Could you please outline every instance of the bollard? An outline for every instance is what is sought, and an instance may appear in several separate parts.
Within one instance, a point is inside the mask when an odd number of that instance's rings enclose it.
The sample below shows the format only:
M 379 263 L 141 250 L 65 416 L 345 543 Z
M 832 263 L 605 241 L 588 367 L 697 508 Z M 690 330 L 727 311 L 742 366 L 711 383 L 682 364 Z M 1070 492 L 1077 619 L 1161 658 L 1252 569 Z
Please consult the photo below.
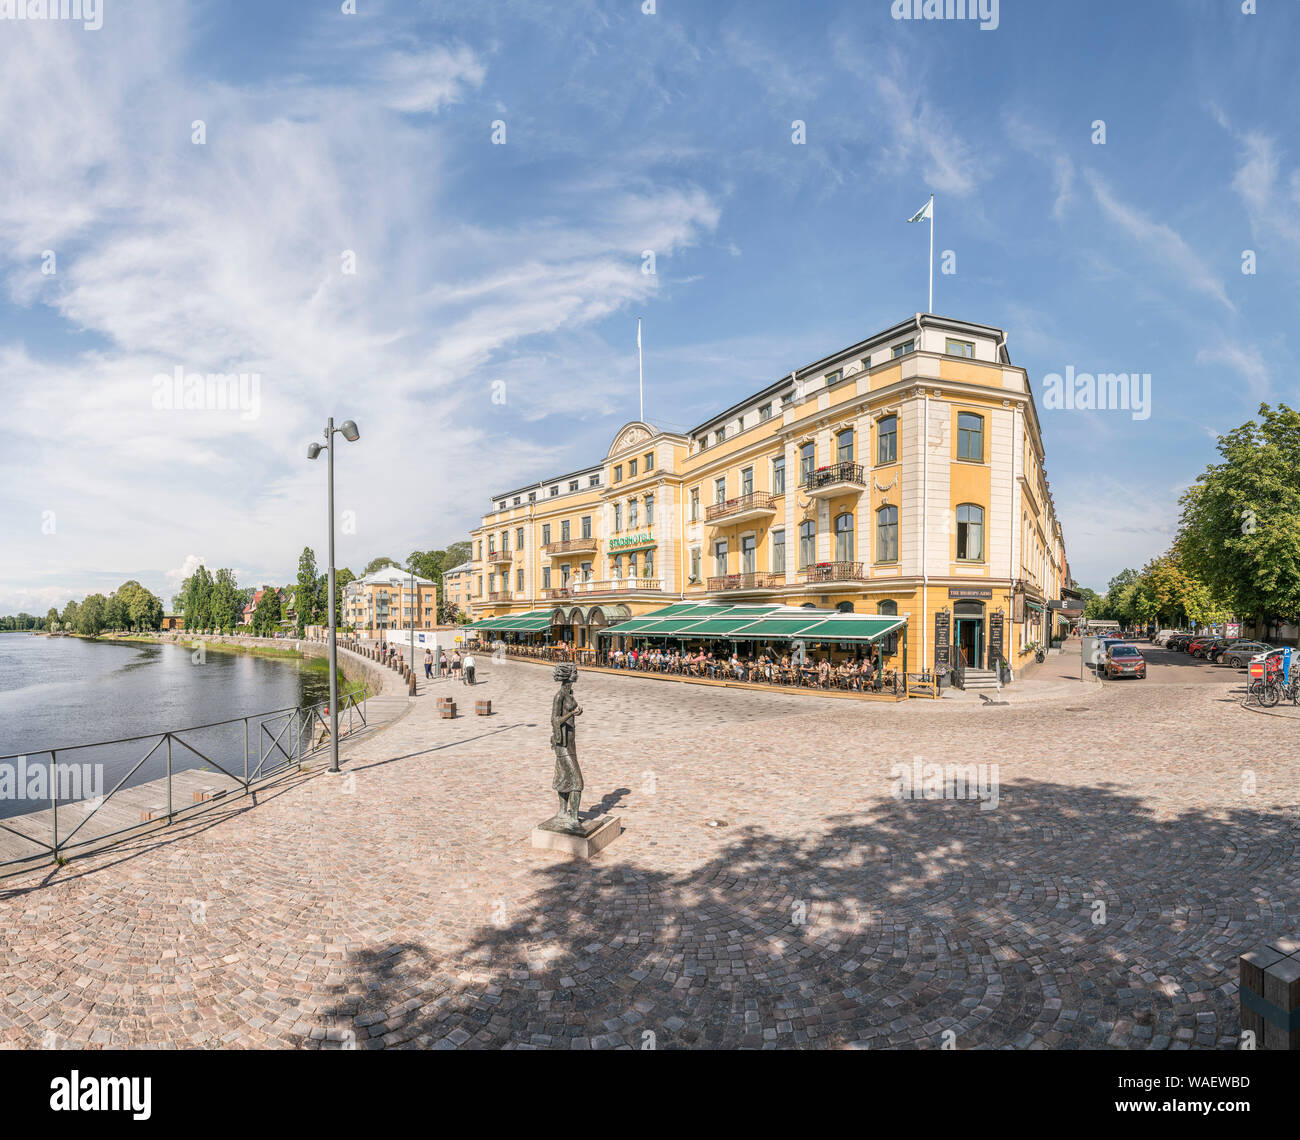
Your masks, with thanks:
M 440 705 L 438 710 L 440 718 L 445 719 L 454 719 L 456 716 L 456 706 L 454 702 L 448 701 L 447 703 Z
M 475 701 L 475 707 L 476 715 L 483 716 L 490 716 L 492 712 L 491 699 L 480 699 Z
M 1300 1051 L 1300 937 L 1277 937 L 1239 957 L 1240 980 L 1239 991 L 1241 1007 L 1240 1014 L 1242 1031 L 1254 1031 L 1257 1045 L 1268 1050 Z
M 410 673 L 408 680 L 408 696 L 415 696 L 417 691 L 417 683 L 415 673 Z

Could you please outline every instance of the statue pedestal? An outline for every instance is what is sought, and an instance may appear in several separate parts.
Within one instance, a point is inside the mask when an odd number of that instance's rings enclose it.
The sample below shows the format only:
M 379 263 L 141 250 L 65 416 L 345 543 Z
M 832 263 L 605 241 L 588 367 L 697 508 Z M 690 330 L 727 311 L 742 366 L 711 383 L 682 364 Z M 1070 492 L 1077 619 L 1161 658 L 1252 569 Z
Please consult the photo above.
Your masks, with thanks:
M 531 834 L 531 845 L 535 849 L 562 851 L 580 858 L 589 858 L 605 848 L 621 833 L 621 818 L 616 816 L 602 816 L 594 820 L 581 823 L 581 834 L 560 829 L 549 821 L 534 828 Z

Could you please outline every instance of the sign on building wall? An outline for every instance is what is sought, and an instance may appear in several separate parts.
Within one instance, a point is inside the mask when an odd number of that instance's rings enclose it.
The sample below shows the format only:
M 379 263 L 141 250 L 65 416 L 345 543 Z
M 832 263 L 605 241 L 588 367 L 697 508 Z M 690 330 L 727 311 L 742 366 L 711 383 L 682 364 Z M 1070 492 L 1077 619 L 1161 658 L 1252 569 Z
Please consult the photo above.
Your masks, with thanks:
M 951 615 L 949 611 L 942 611 L 935 614 L 935 657 L 934 672 L 939 673 L 947 673 L 951 668 L 951 645 L 950 641 Z
M 1024 593 L 1016 592 L 1013 597 L 1013 611 L 1012 620 L 1014 624 L 1021 624 L 1026 620 L 1025 597 Z
M 948 594 L 950 599 L 964 599 L 991 600 L 993 595 L 992 588 L 953 587 L 949 587 Z
M 988 668 L 994 668 L 996 661 L 1003 659 L 1002 646 L 1003 637 L 1004 615 L 1000 610 L 990 615 L 988 642 Z

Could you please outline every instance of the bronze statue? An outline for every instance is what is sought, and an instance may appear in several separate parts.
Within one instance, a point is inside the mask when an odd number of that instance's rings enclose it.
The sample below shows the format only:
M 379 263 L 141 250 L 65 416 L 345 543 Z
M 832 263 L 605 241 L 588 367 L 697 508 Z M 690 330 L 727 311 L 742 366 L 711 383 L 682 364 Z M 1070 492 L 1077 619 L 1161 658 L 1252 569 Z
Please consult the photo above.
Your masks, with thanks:
M 574 719 L 583 712 L 573 696 L 573 685 L 578 675 L 577 666 L 569 662 L 562 662 L 555 667 L 553 678 L 561 687 L 554 697 L 551 721 L 551 742 L 555 755 L 555 773 L 552 787 L 560 799 L 560 810 L 543 827 L 552 830 L 584 834 L 579 817 L 579 807 L 584 784 L 576 753 L 576 730 Z

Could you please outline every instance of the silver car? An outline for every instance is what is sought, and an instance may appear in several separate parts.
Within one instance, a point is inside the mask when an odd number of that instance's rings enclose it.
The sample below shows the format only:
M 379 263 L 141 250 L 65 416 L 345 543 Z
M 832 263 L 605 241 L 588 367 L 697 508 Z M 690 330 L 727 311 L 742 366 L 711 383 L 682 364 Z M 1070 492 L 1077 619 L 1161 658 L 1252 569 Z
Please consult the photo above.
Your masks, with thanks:
M 1235 669 L 1242 669 L 1252 659 L 1262 654 L 1269 652 L 1274 648 L 1264 643 L 1254 641 L 1240 640 L 1231 644 L 1219 657 L 1219 662 Z

